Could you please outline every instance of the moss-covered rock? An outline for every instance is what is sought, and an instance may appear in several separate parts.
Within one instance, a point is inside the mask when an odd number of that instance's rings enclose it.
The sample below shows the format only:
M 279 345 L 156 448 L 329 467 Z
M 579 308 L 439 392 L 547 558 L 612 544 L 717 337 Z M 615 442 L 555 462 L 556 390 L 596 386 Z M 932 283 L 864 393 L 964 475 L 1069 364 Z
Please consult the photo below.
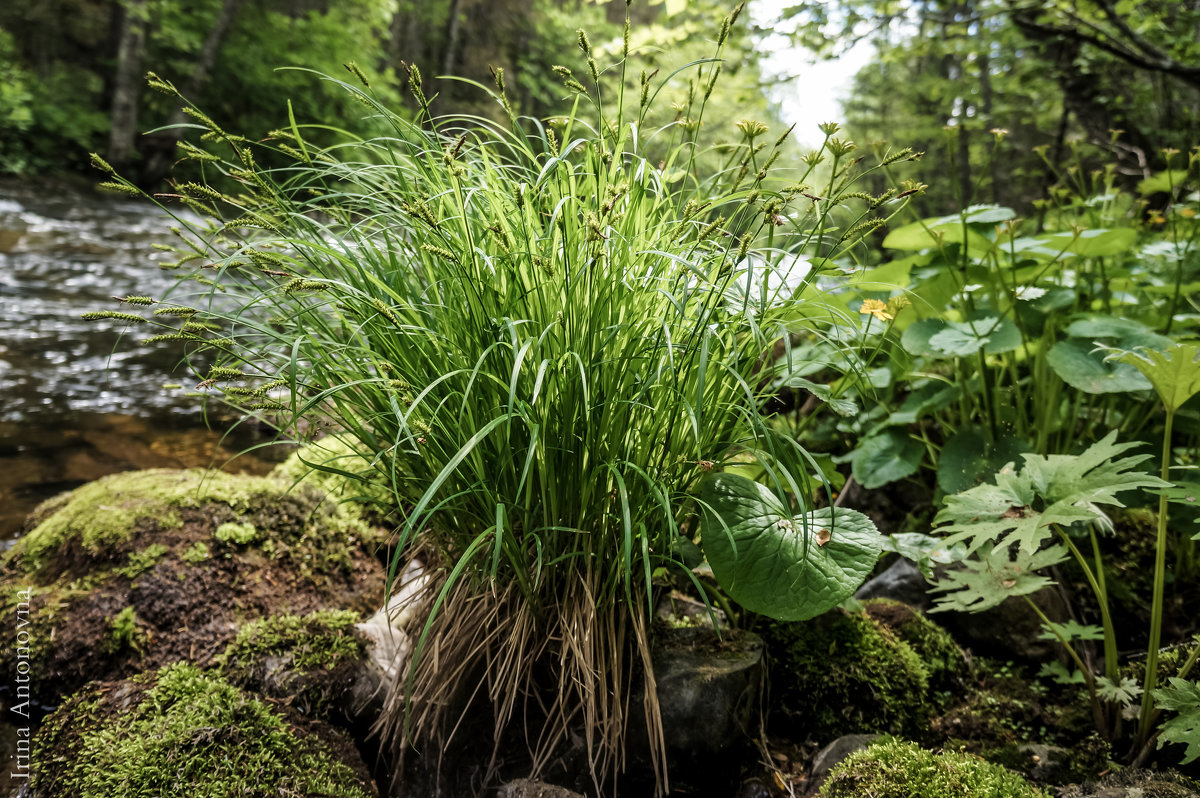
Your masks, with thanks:
M 288 709 L 266 704 L 190 664 L 180 663 L 124 681 L 93 685 L 68 699 L 46 722 L 34 739 L 32 788 L 40 798 L 109 798 L 113 796 L 188 796 L 192 798 L 278 798 L 282 796 L 327 796 L 331 798 L 367 798 L 377 793 L 353 744 L 341 733 Z
M 893 632 L 899 639 L 910 646 L 920 659 L 927 671 L 930 690 L 943 694 L 960 688 L 969 671 L 968 663 L 965 655 L 948 632 L 928 619 L 919 611 L 903 603 L 886 599 L 875 599 L 864 602 L 863 607 L 870 617 Z
M 243 623 L 273 615 L 306 613 L 328 608 L 372 612 L 382 600 L 385 572 L 375 554 L 384 533 L 366 522 L 356 504 L 338 501 L 320 489 L 306 485 L 291 486 L 280 479 L 242 476 L 199 470 L 155 470 L 112 475 L 51 500 L 34 514 L 29 530 L 0 561 L 0 583 L 31 590 L 33 678 L 43 701 L 50 702 L 93 679 L 115 679 L 184 659 L 206 665 L 227 646 Z M 3 611 L 11 623 L 18 609 L 10 599 Z M 0 668 L 12 654 L 11 649 L 0 649 Z
M 810 621 L 770 625 L 764 632 L 772 659 L 772 702 L 777 709 L 773 722 L 784 727 L 782 731 L 794 737 L 827 741 L 844 734 L 878 732 L 916 736 L 927 724 L 930 714 L 928 670 L 911 646 L 865 612 L 849 613 L 837 610 Z
M 305 444 L 272 470 L 270 477 L 288 486 L 303 484 L 319 489 L 341 501 L 350 501 L 384 514 L 395 505 L 394 494 L 382 472 L 349 441 L 332 435 L 316 441 Z M 397 474 L 397 480 L 404 481 L 402 472 Z
M 963 798 L 967 796 L 986 796 L 990 798 L 1049 798 L 1049 794 L 1031 785 L 1022 777 L 1003 768 L 968 754 L 946 752 L 936 755 L 911 742 L 893 739 L 879 742 L 862 751 L 853 754 L 833 769 L 818 794 L 824 798 L 915 798 Z
M 360 676 L 367 654 L 367 643 L 354 626 L 360 619 L 356 612 L 325 610 L 302 616 L 291 615 L 274 617 L 251 622 L 240 629 L 235 639 L 217 659 L 222 675 L 233 685 L 273 698 L 282 700 L 310 716 L 329 717 L 333 712 L 345 717 L 352 712 L 348 699 L 356 681 Z

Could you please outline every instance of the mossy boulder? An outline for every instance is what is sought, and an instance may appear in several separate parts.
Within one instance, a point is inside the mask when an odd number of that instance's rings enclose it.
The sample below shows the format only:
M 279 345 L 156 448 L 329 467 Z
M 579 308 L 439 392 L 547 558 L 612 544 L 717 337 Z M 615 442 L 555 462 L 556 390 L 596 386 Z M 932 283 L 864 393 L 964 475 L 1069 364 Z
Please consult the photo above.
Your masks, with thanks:
M 108 798 L 112 796 L 188 796 L 192 798 L 267 798 L 315 796 L 326 798 L 369 798 L 377 794 L 370 776 L 351 740 L 332 728 L 285 707 L 265 703 L 191 664 L 179 663 L 126 680 L 93 684 L 73 696 L 51 715 L 34 738 L 33 761 L 37 763 L 31 785 L 38 798 Z
M 910 646 L 920 659 L 927 671 L 929 687 L 934 693 L 945 694 L 959 689 L 969 673 L 968 661 L 964 653 L 947 631 L 931 621 L 919 611 L 903 603 L 886 599 L 874 599 L 863 602 L 863 609 L 873 620 L 890 630 L 897 638 Z
M 340 501 L 354 502 L 369 513 L 384 515 L 395 505 L 395 498 L 383 471 L 352 442 L 341 437 L 331 435 L 303 445 L 272 470 L 271 477 L 289 485 L 304 484 L 321 490 Z M 397 480 L 402 483 L 407 472 L 399 470 L 396 475 Z
M 362 674 L 368 654 L 368 641 L 355 627 L 360 619 L 358 613 L 339 610 L 322 610 L 304 616 L 286 615 L 253 621 L 242 627 L 234 640 L 216 660 L 222 676 L 233 685 L 287 703 L 309 716 L 350 720 L 354 713 L 351 695 Z
M 929 669 L 910 645 L 866 612 L 833 611 L 810 621 L 772 624 L 763 631 L 771 658 L 772 703 L 776 709 L 771 722 L 789 736 L 824 742 L 846 734 L 877 732 L 915 736 L 925 728 L 931 715 Z
M 1028 783 L 1024 778 L 1001 767 L 968 754 L 945 752 L 936 755 L 911 742 L 893 739 L 877 742 L 864 750 L 852 754 L 833 769 L 819 792 L 821 798 L 861 798 L 866 795 L 875 798 L 963 798 L 967 796 L 986 796 L 990 798 L 1051 798 L 1048 793 Z
M 384 531 L 367 524 L 356 504 L 340 501 L 318 488 L 270 477 L 253 477 L 201 470 L 154 470 L 118 474 L 90 483 L 43 504 L 31 517 L 26 533 L 0 561 L 0 582 L 11 588 L 29 588 L 32 626 L 31 657 L 41 699 L 50 702 L 93 679 L 115 679 L 184 659 L 205 665 L 225 649 L 243 623 L 277 614 L 302 614 L 326 608 L 371 612 L 381 603 L 386 572 L 375 554 Z M 11 624 L 19 609 L 11 597 L 4 611 Z M 5 667 L 9 653 L 0 652 L 0 667 Z

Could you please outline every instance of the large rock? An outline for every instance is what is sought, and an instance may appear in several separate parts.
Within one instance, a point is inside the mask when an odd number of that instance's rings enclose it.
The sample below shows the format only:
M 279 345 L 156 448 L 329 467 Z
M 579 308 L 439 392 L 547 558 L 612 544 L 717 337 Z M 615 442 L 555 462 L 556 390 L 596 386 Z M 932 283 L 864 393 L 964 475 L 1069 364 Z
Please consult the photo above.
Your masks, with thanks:
M 1110 775 L 1099 781 L 1069 788 L 1059 793 L 1064 798 L 1196 798 L 1200 793 L 1200 781 L 1172 771 L 1126 770 Z
M 189 664 L 179 663 L 126 680 L 93 684 L 68 699 L 46 722 L 34 738 L 32 789 L 37 798 L 102 798 L 108 796 L 187 796 L 191 798 L 277 798 L 281 796 L 322 796 L 326 798 L 372 798 L 378 793 L 352 741 L 335 729 L 278 704 L 266 703 Z
M 929 670 L 909 644 L 865 612 L 847 613 L 839 609 L 808 621 L 768 624 L 764 633 L 771 656 L 771 728 L 796 740 L 810 739 L 819 743 L 845 734 L 868 733 L 888 733 L 915 736 L 926 731 L 932 708 L 929 693 Z
M 0 561 L 0 580 L 14 598 L 4 609 L 6 624 L 27 617 L 31 636 L 28 654 L 40 700 L 50 703 L 93 679 L 115 679 L 184 659 L 204 666 L 225 649 L 243 623 L 278 614 L 303 614 L 326 608 L 373 612 L 382 601 L 385 572 L 374 553 L 383 532 L 366 523 L 354 504 L 336 501 L 324 490 L 275 478 L 238 476 L 204 470 L 155 470 L 115 474 L 46 502 L 30 517 L 28 531 Z M 0 667 L 12 670 L 12 648 L 0 650 Z
M 666 763 L 672 790 L 688 794 L 733 794 L 737 788 L 743 758 L 756 731 L 760 694 L 763 678 L 763 643 L 758 636 L 747 632 L 717 631 L 708 626 L 657 626 L 653 639 L 653 670 L 665 744 Z M 652 794 L 654 787 L 643 709 L 644 693 L 640 688 L 629 703 L 633 712 L 627 728 L 626 750 L 629 761 L 621 792 L 631 794 Z
M 751 634 L 726 631 L 719 635 L 710 629 L 699 627 L 685 627 L 664 632 L 654 656 L 655 681 L 668 754 L 678 758 L 705 758 L 719 753 L 747 736 L 757 703 L 762 674 L 763 647 L 760 638 Z
M 917 568 L 907 559 L 899 557 L 889 567 L 862 585 L 855 594 L 855 598 L 863 601 L 873 599 L 883 599 L 901 602 L 922 611 L 929 609 L 932 603 L 928 594 L 929 584 Z

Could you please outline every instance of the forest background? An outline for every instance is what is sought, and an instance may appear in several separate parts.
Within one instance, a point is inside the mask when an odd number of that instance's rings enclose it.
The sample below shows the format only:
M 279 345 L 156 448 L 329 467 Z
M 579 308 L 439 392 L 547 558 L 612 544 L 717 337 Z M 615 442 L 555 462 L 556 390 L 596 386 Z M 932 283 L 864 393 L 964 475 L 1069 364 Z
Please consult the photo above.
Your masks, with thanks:
M 838 0 L 834 2 L 751 0 L 751 12 L 726 48 L 724 91 L 712 101 L 710 141 L 736 137 L 735 122 L 744 118 L 814 129 L 827 119 L 805 119 L 805 108 L 780 106 L 781 84 L 804 73 L 815 59 L 834 57 L 865 41 L 873 51 L 843 108 L 844 134 L 866 147 L 909 146 L 924 152 L 938 176 L 914 210 L 926 214 L 951 212 L 971 202 L 995 202 L 1028 214 L 1071 169 L 1113 164 L 1130 186 L 1163 168 L 1163 149 L 1190 150 L 1200 117 L 1200 0 Z M 302 69 L 346 77 L 343 65 L 352 61 L 372 75 L 373 88 L 396 107 L 405 107 L 405 64 L 417 64 L 425 76 L 452 74 L 491 86 L 491 68 L 503 68 L 517 113 L 544 118 L 566 92 L 551 67 L 571 62 L 577 28 L 587 28 L 595 42 L 618 45 L 625 11 L 625 0 L 9 0 L 0 9 L 0 173 L 88 172 L 88 152 L 97 152 L 150 188 L 167 176 L 183 128 L 161 129 L 189 122 L 167 98 L 147 89 L 144 74 L 154 70 L 225 127 L 261 136 L 287 122 L 289 100 L 296 119 L 371 133 L 369 114 L 331 84 Z M 636 49 L 663 73 L 708 54 L 727 0 L 640 0 L 632 4 Z M 470 82 L 438 81 L 434 112 L 501 114 Z

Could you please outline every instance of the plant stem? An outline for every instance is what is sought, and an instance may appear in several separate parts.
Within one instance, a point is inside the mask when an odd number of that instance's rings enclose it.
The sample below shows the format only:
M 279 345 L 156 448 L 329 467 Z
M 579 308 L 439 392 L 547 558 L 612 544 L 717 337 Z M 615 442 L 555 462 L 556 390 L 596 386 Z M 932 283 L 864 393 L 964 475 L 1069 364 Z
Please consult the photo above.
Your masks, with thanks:
M 1159 496 L 1158 518 L 1152 612 L 1141 708 L 1139 716 L 1137 739 L 1140 744 L 1149 739 L 1153 708 L 1153 691 L 1157 685 L 1157 672 L 1163 615 L 1165 580 L 1165 562 L 1167 535 L 1168 496 L 1163 492 Z M 1168 482 L 1171 451 L 1171 439 L 1174 411 L 1167 405 L 1164 425 L 1161 479 Z
M 1089 531 L 1094 557 L 1098 599 L 1105 633 L 1104 647 L 1105 653 L 1105 674 L 1107 678 L 1115 681 L 1117 677 L 1118 661 L 1118 653 L 1116 644 L 1115 629 L 1112 623 L 1107 595 L 1106 583 L 1098 537 L 1093 526 Z
M 1078 654 L 1065 638 L 1058 632 L 1056 627 L 1045 614 L 1029 596 L 1022 596 L 1026 602 L 1046 626 L 1055 636 L 1076 664 L 1084 678 L 1091 702 L 1093 711 L 1093 717 L 1098 729 L 1105 730 L 1107 726 L 1095 685 L 1095 678 Z

